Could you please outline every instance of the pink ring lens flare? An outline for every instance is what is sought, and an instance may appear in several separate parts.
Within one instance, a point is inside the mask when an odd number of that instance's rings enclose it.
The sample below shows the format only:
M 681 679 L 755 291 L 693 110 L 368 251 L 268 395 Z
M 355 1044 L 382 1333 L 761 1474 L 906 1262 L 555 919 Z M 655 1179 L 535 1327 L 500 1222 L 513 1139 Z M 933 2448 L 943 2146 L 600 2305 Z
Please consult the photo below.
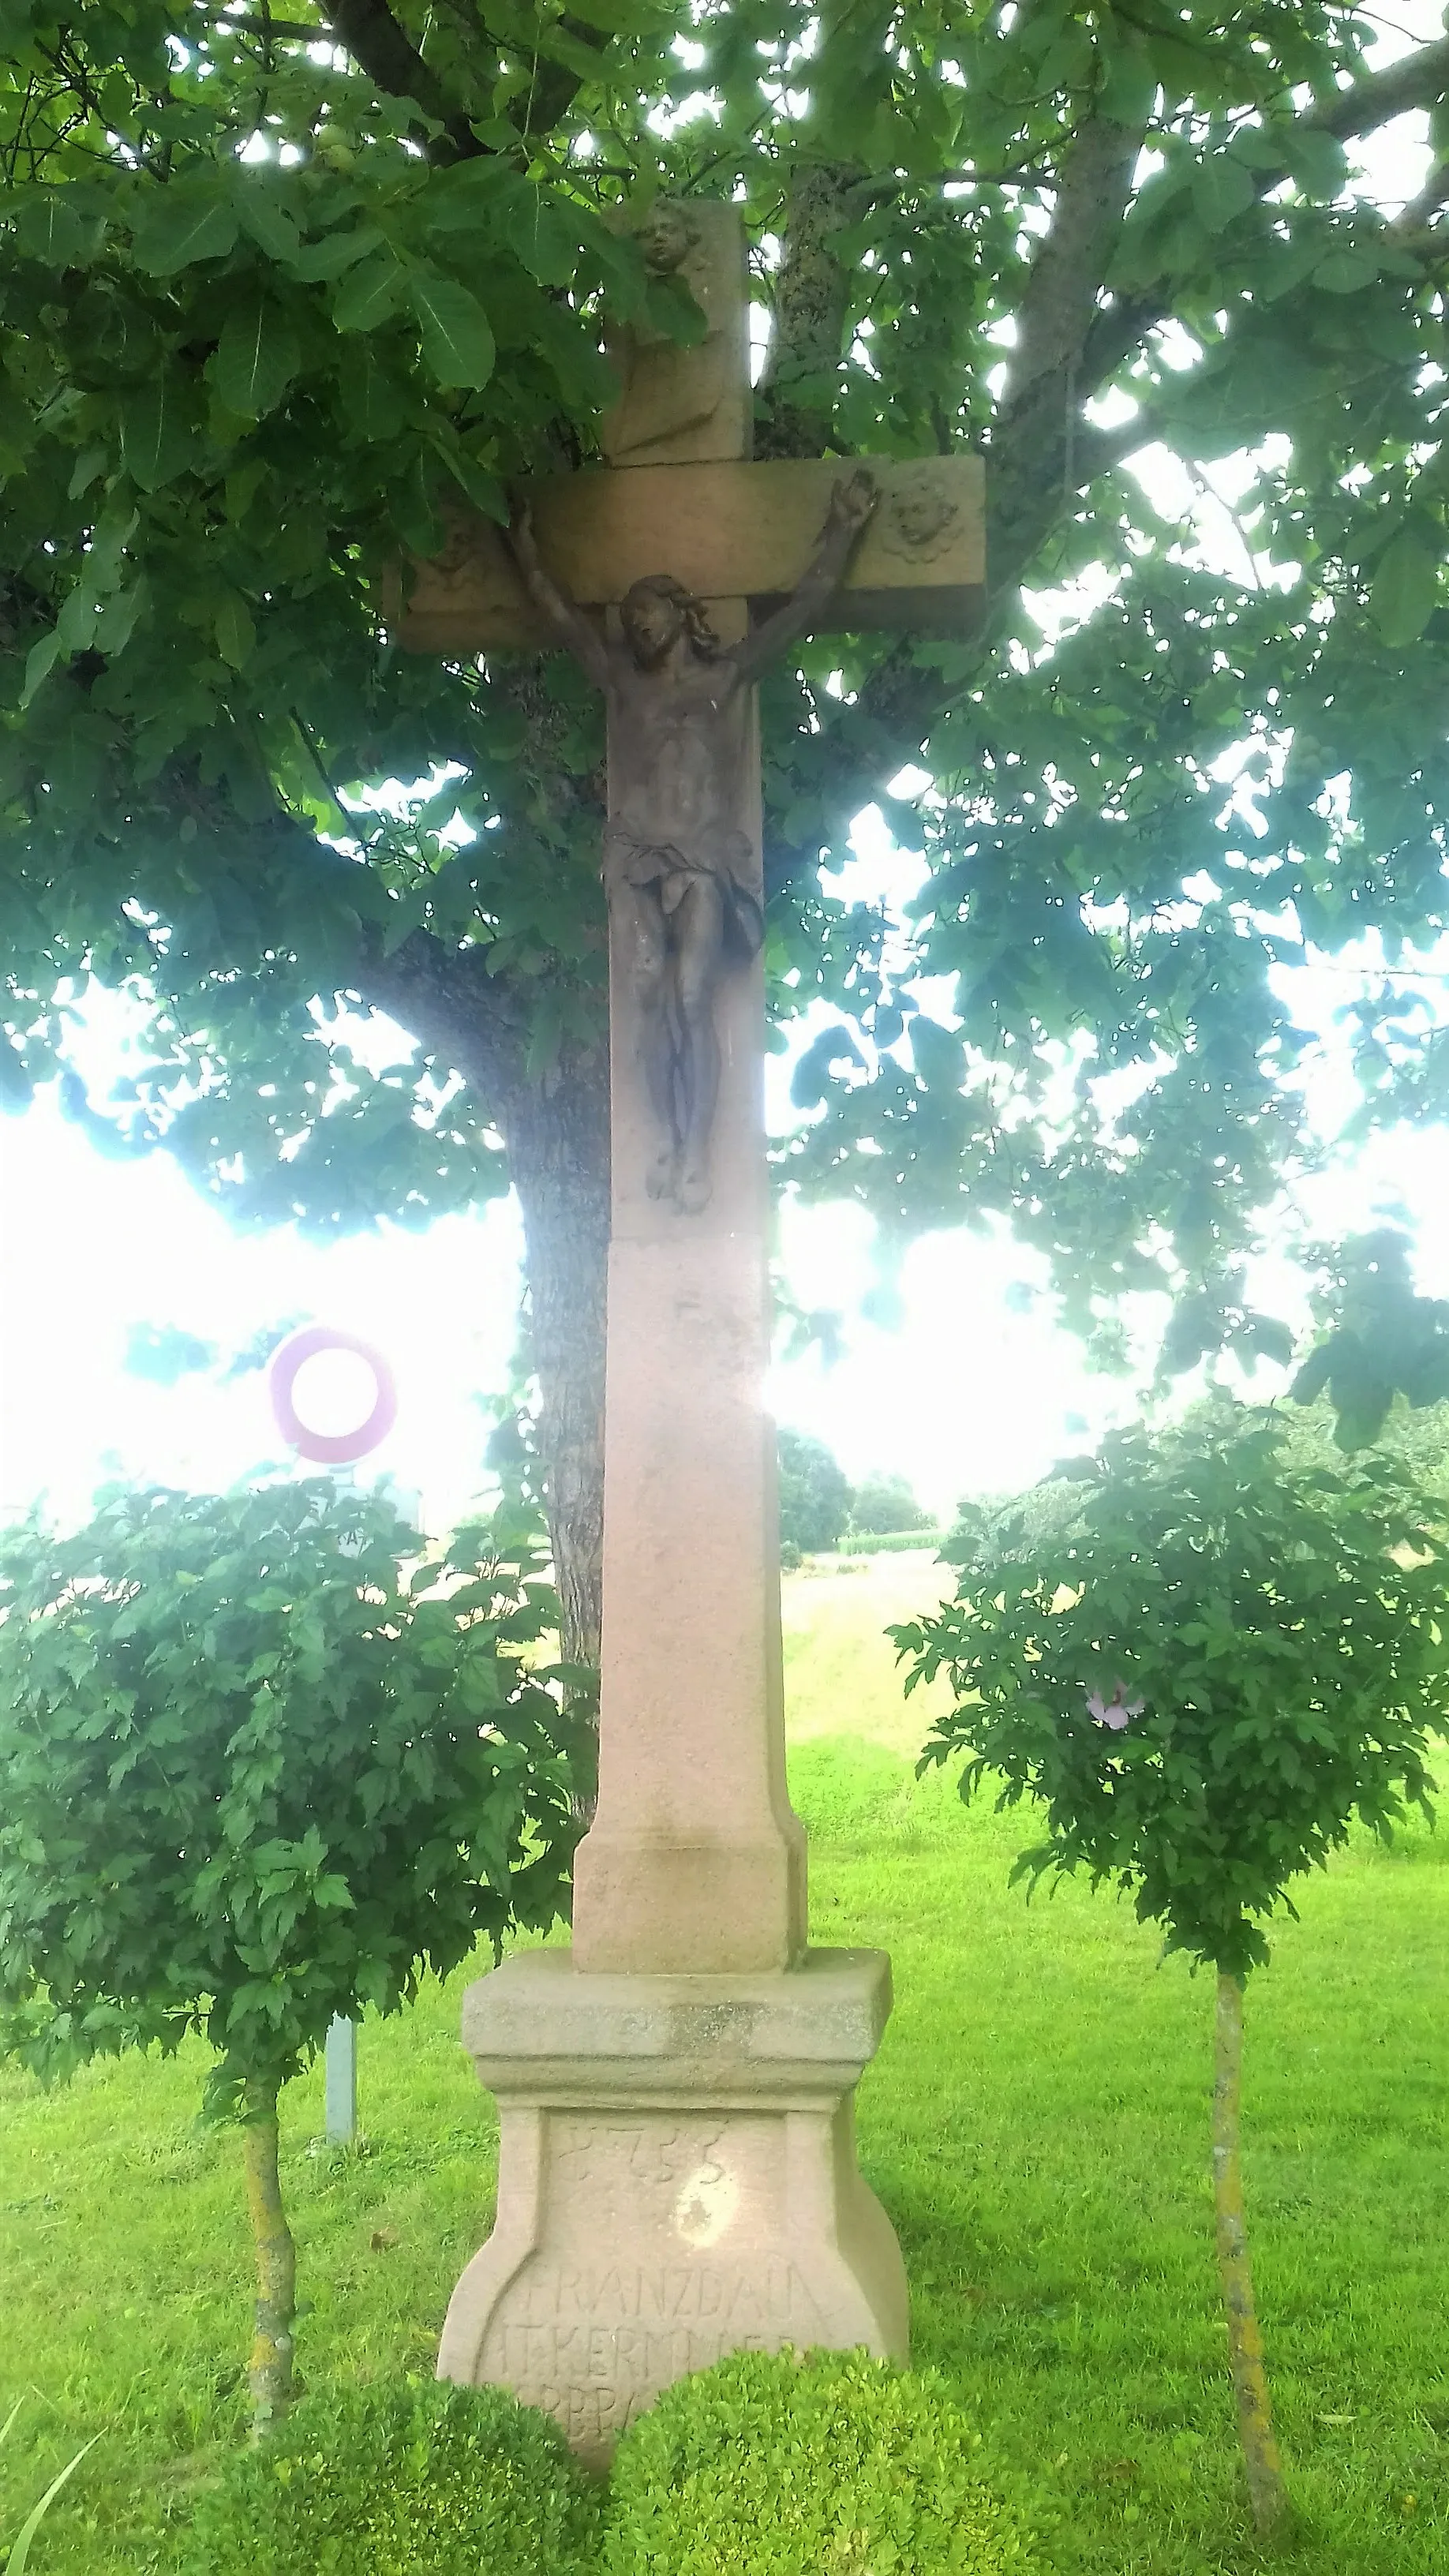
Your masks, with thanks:
M 306 1326 L 289 1336 L 272 1355 L 268 1370 L 268 1387 L 274 1419 L 284 1440 L 301 1457 L 315 1463 L 333 1465 L 351 1464 L 377 1448 L 392 1430 L 397 1415 L 397 1392 L 392 1370 L 381 1352 L 359 1336 L 323 1324 Z M 361 1359 L 374 1378 L 375 1398 L 371 1412 L 355 1429 L 334 1434 L 315 1431 L 302 1420 L 295 1405 L 294 1390 L 299 1371 L 315 1356 L 338 1351 Z

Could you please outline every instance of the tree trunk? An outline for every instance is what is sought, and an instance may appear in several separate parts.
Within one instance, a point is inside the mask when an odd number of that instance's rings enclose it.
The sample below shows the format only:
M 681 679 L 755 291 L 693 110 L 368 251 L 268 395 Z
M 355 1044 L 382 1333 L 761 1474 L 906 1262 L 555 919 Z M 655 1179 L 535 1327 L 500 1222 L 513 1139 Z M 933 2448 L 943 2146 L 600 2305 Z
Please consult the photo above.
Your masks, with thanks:
M 501 1123 L 523 1219 L 532 1356 L 541 1391 L 538 1437 L 560 1602 L 564 1659 L 598 1668 L 601 1625 L 605 1313 L 610 1222 L 609 1097 L 607 1066 L 600 1053 L 566 1060 L 545 1082 L 516 1088 Z
M 564 1659 L 598 1668 L 601 1617 L 604 1355 L 607 1261 L 610 1230 L 609 1077 L 607 1037 L 565 1047 L 547 1072 L 529 1075 L 529 1018 L 503 977 L 495 980 L 467 953 L 450 955 L 423 933 L 415 933 L 388 957 L 370 950 L 358 975 L 364 999 L 398 1019 L 438 1060 L 464 1073 L 482 1117 L 501 1133 L 522 1213 L 533 1364 L 541 1387 L 538 1440 L 562 1615 Z
M 1213 2109 L 1213 2165 L 1218 2263 L 1228 2331 L 1228 2347 L 1252 2512 L 1258 2532 L 1265 2536 L 1277 2525 L 1286 2507 L 1281 2465 L 1273 2428 L 1261 2337 L 1255 2305 L 1244 2212 L 1240 2151 L 1243 1986 L 1241 1980 L 1221 1973 L 1217 1984 L 1215 2070 Z
M 243 2110 L 246 2187 L 255 2250 L 258 2290 L 255 2312 L 255 2333 L 249 2364 L 253 2441 L 262 2441 L 284 2416 L 292 2397 L 295 2302 L 295 2247 L 281 2199 L 278 2162 L 278 2086 L 258 2081 L 246 2085 Z

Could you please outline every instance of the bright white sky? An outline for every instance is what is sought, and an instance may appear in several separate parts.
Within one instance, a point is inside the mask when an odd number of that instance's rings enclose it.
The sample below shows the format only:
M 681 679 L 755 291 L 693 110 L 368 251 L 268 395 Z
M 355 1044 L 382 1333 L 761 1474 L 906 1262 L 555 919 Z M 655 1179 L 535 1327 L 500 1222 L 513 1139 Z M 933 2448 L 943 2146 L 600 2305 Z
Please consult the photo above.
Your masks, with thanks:
M 519 1226 L 511 1202 L 441 1221 L 420 1235 L 392 1227 L 322 1245 L 288 1230 L 239 1233 L 162 1152 L 134 1163 L 103 1157 L 45 1096 L 22 1118 L 0 1121 L 0 1197 L 7 1249 L 0 1286 L 0 1511 L 7 1518 L 40 1493 L 65 1521 L 83 1515 L 95 1483 L 113 1474 L 214 1489 L 281 1455 L 260 1374 L 224 1386 L 193 1376 L 168 1389 L 127 1373 L 122 1358 L 133 1325 L 177 1326 L 230 1352 L 285 1316 L 316 1318 L 361 1334 L 387 1352 L 399 1380 L 399 1421 L 373 1464 L 421 1499 L 435 1533 L 457 1518 L 479 1491 L 488 1421 L 478 1402 L 506 1386 L 519 1286 Z M 785 1209 L 781 1248 L 784 1278 L 801 1307 L 845 1310 L 848 1349 L 830 1368 L 816 1355 L 776 1367 L 772 1395 L 778 1417 L 825 1439 L 853 1478 L 879 1466 L 905 1472 L 926 1504 L 945 1515 L 961 1493 L 1015 1490 L 1137 1409 L 1142 1383 L 1090 1374 L 1072 1337 L 1053 1327 L 1039 1267 L 1007 1237 L 948 1232 L 918 1243 L 904 1263 L 900 1328 L 886 1333 L 854 1312 L 875 1279 L 871 1226 L 857 1209 Z M 1316 1229 L 1344 1232 L 1397 1203 L 1417 1228 L 1424 1287 L 1449 1295 L 1449 1131 L 1434 1129 L 1385 1139 L 1353 1169 L 1319 1181 L 1309 1210 Z M 298 1383 L 302 1413 L 320 1429 L 340 1428 L 367 1412 L 370 1386 L 358 1363 L 317 1361 Z M 908 892 L 919 868 L 863 817 L 849 893 Z M 1298 976 L 1298 1016 L 1317 1020 L 1346 997 L 1343 977 Z M 83 1066 L 99 1097 L 117 1056 L 113 1036 L 97 1027 L 83 1050 Z M 1272 1311 L 1293 1312 L 1293 1275 L 1266 1267 L 1256 1287 Z M 773 1124 L 788 1123 L 788 1059 L 769 1061 Z M 1330 1058 L 1315 1093 L 1331 1125 L 1344 1095 Z M 1147 1356 L 1161 1312 L 1141 1316 Z M 1282 1372 L 1260 1371 L 1263 1393 L 1282 1385 Z
M 392 1228 L 322 1246 L 285 1231 L 239 1234 L 162 1152 L 136 1163 L 103 1158 L 45 1096 L 21 1119 L 0 1120 L 0 1516 L 8 1518 L 39 1495 L 66 1522 L 83 1515 L 96 1483 L 114 1474 L 214 1489 L 280 1456 L 260 1374 L 223 1387 L 193 1376 L 168 1390 L 127 1373 L 122 1358 L 133 1325 L 178 1326 L 230 1352 L 287 1315 L 314 1318 L 363 1334 L 387 1351 L 399 1380 L 398 1426 L 370 1466 L 421 1498 L 429 1528 L 442 1531 L 480 1491 L 488 1423 L 478 1403 L 506 1385 L 519 1289 L 519 1229 L 512 1203 L 442 1221 L 420 1236 Z M 1138 1408 L 1142 1384 L 1089 1374 L 1074 1339 L 1054 1328 L 1033 1262 L 1004 1236 L 938 1235 L 917 1245 L 904 1263 L 901 1325 L 889 1334 L 854 1316 L 874 1277 L 870 1224 L 854 1209 L 785 1210 L 780 1254 L 788 1289 L 803 1307 L 845 1310 L 847 1353 L 829 1369 L 815 1356 L 776 1367 L 772 1395 L 778 1417 L 827 1440 L 852 1478 L 878 1467 L 904 1472 L 928 1506 L 946 1515 L 961 1493 L 1016 1490 Z M 1384 1140 L 1356 1165 L 1316 1184 L 1309 1212 L 1315 1229 L 1340 1234 L 1397 1205 L 1419 1235 L 1421 1286 L 1449 1296 L 1449 1131 L 1434 1129 Z M 1206 556 L 1245 573 L 1236 523 L 1159 450 L 1142 460 L 1144 479 L 1194 523 Z M 842 893 L 904 903 L 921 874 L 872 812 L 861 817 Z M 319 1428 L 338 1428 L 367 1410 L 365 1372 L 319 1361 L 298 1383 L 298 1403 Z M 1376 146 L 1371 174 L 1386 204 L 1412 196 L 1426 162 L 1422 119 L 1402 119 Z M 1294 978 L 1295 1016 L 1323 1027 L 1354 992 L 1341 970 Z M 89 1030 L 79 1063 L 99 1100 L 115 1075 L 118 1022 L 108 1013 Z M 1312 1097 L 1326 1133 L 1343 1113 L 1346 1088 L 1329 1055 Z M 1439 31 L 1437 12 L 1416 0 L 1384 20 L 1416 38 Z M 1269 1269 L 1253 1284 L 1272 1311 L 1292 1314 L 1292 1279 Z M 788 1125 L 789 1059 L 769 1063 L 771 1124 Z M 1144 1361 L 1161 1314 L 1141 1316 Z M 1277 1391 L 1283 1373 L 1263 1369 L 1259 1391 Z M 1232 467 L 1215 477 L 1231 498 Z

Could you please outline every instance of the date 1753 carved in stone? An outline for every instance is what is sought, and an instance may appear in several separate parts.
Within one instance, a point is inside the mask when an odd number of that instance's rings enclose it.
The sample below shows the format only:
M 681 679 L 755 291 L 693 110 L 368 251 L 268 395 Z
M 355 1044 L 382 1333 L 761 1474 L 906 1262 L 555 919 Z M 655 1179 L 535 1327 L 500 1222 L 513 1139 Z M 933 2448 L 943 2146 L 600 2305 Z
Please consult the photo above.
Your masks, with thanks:
M 770 1349 L 769 1210 L 764 1144 L 761 830 L 755 676 L 812 626 L 951 635 L 974 616 L 984 579 L 981 463 L 970 455 L 751 463 L 747 293 L 740 218 L 728 203 L 654 205 L 639 231 L 646 268 L 687 285 L 705 326 L 685 349 L 645 322 L 605 331 L 620 398 L 600 430 L 603 467 L 532 481 L 519 492 L 511 534 L 479 520 L 413 575 L 395 622 L 406 646 L 455 654 L 566 645 L 605 692 L 610 791 L 601 858 L 609 911 L 612 1223 L 609 1271 L 598 1809 L 575 1862 L 572 1948 L 519 1953 L 468 1991 L 464 2038 L 501 2113 L 497 2223 L 456 2286 L 439 2351 L 444 2376 L 507 2384 L 554 2413 L 580 2451 L 597 2460 L 668 2380 L 742 2344 L 827 2343 L 905 2355 L 908 2300 L 895 2236 L 855 2163 L 852 2100 L 890 2009 L 884 1955 L 806 1948 L 805 1841 L 786 1786 L 773 1428 L 763 1394 Z

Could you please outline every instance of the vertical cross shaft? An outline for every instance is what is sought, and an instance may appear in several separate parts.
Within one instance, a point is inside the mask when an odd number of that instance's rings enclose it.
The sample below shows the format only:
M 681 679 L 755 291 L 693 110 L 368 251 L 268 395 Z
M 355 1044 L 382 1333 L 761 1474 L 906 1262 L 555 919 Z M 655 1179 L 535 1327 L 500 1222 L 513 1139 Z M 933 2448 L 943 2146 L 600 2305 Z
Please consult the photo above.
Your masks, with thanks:
M 785 1790 L 773 1429 L 763 1409 L 770 1330 L 763 1112 L 764 1010 L 761 962 L 731 966 L 713 999 L 722 1070 L 707 1204 L 692 1213 L 648 1194 L 658 1132 L 645 1081 L 630 925 L 616 911 L 611 928 L 613 1232 L 609 1282 L 599 1806 L 576 1861 L 573 1940 L 577 1967 L 647 1971 L 784 1968 L 804 1951 L 804 1839 Z M 660 572 L 669 570 L 668 464 L 741 457 L 749 446 L 747 306 L 736 219 L 727 207 L 698 208 L 689 273 L 710 325 L 707 341 L 661 384 L 655 351 L 624 348 L 625 396 L 612 428 L 615 471 L 646 458 L 659 505 Z M 757 898 L 761 869 L 758 740 L 752 709 L 735 819 L 751 850 Z M 742 602 L 710 603 L 725 644 L 744 631 Z

